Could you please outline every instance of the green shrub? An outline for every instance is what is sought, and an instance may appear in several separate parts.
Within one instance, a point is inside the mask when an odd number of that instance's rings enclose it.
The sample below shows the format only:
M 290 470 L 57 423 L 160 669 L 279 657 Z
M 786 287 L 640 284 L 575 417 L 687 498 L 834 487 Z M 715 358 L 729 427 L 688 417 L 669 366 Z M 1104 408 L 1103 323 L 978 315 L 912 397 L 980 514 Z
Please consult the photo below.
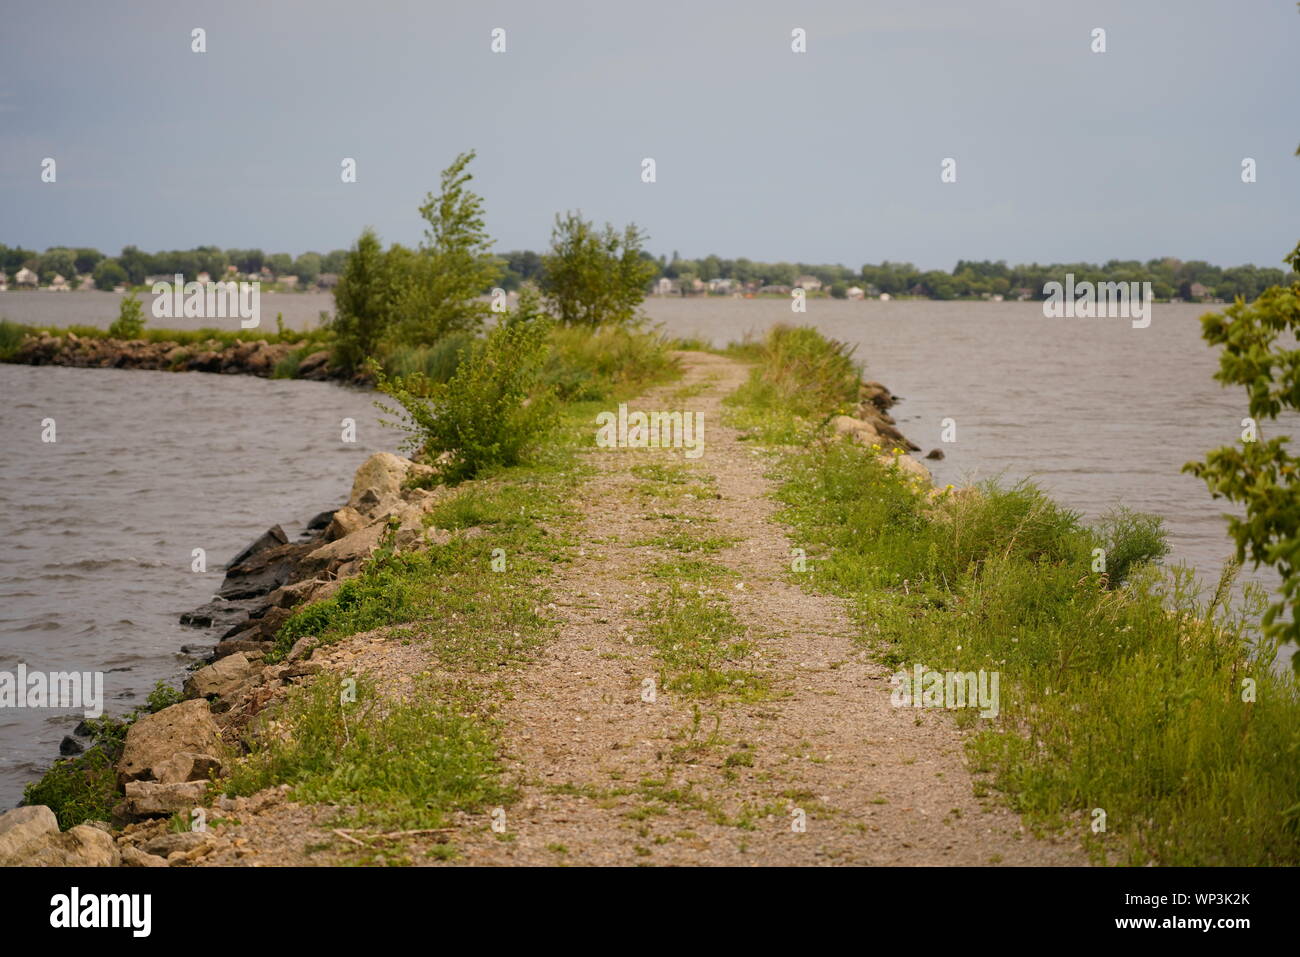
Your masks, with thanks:
M 1108 512 L 1094 526 L 1101 548 L 1105 549 L 1106 571 L 1111 587 L 1117 587 L 1127 581 L 1132 571 L 1140 565 L 1160 562 L 1170 551 L 1163 528 L 1163 521 L 1157 516 L 1135 512 L 1125 507 L 1119 507 Z
M 137 339 L 143 334 L 145 323 L 141 303 L 138 297 L 132 293 L 122 298 L 119 305 L 119 313 L 117 318 L 109 327 L 108 332 L 109 338 L 122 339 Z
M 548 320 L 522 303 L 519 311 L 505 318 L 464 355 L 453 377 L 445 383 L 434 382 L 420 372 L 397 380 L 377 372 L 378 388 L 398 403 L 400 411 L 381 405 L 383 410 L 399 417 L 395 424 L 409 433 L 407 446 L 424 461 L 437 462 L 445 480 L 456 483 L 487 470 L 521 463 L 530 449 L 547 439 L 557 421 L 553 395 L 540 384 L 547 353 Z

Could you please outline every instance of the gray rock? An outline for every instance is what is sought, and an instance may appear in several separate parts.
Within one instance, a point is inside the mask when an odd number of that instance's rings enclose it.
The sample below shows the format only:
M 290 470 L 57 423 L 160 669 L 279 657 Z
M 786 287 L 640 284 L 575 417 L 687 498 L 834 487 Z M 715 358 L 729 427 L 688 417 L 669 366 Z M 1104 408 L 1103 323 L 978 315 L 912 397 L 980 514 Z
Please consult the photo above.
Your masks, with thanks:
M 288 537 L 279 524 L 273 526 L 260 536 L 230 561 L 226 567 L 231 568 L 242 564 L 254 555 L 264 550 L 288 543 Z
M 258 666 L 249 660 L 242 651 L 221 658 L 214 663 L 196 671 L 184 682 L 184 689 L 187 694 L 203 697 L 228 697 L 256 671 Z
M 168 861 L 162 857 L 147 853 L 135 847 L 128 846 L 121 849 L 121 865 L 128 867 L 169 867 Z
M 180 703 L 139 719 L 128 729 L 122 756 L 117 765 L 119 780 L 124 783 L 157 776 L 154 770 L 178 752 L 186 751 L 199 754 L 220 755 L 224 753 L 218 727 L 212 717 L 206 700 L 199 698 Z
M 164 858 L 177 851 L 188 852 L 206 843 L 211 835 L 201 831 L 185 831 L 183 832 L 170 832 L 154 838 L 142 845 L 140 849 L 146 853 Z
M 120 856 L 112 837 L 101 829 L 88 825 L 77 825 L 65 833 L 59 833 L 56 815 L 46 806 L 34 806 L 15 809 L 0 816 L 0 866 L 118 866 Z
M 57 818 L 48 806 L 38 805 L 15 808 L 0 815 L 0 865 L 19 863 L 24 849 L 39 842 L 50 834 L 59 834 Z
M 188 752 L 179 752 L 156 767 L 156 776 L 159 783 L 168 784 L 210 780 L 214 774 L 220 774 L 222 767 L 221 761 L 211 755 Z
M 134 817 L 168 816 L 178 812 L 187 812 L 204 801 L 208 787 L 208 781 L 195 781 L 167 784 L 150 781 L 130 781 L 125 786 L 125 810 L 128 815 Z

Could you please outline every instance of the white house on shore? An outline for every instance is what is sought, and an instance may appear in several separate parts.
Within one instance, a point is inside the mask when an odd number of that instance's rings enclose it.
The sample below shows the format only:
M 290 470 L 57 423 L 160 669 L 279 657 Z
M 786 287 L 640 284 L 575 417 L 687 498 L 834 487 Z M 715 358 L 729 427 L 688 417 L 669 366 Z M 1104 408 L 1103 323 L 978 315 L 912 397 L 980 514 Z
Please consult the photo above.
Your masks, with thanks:
M 820 290 L 822 287 L 822 282 L 814 276 L 808 275 L 802 275 L 795 280 L 794 287 L 801 288 L 808 292 Z
M 70 287 L 67 280 L 60 274 L 56 274 L 53 278 L 48 289 L 50 291 L 70 291 Z
M 39 277 L 34 271 L 27 268 L 21 268 L 16 275 L 15 282 L 17 286 L 22 286 L 35 287 L 39 285 Z
M 861 300 L 865 298 L 865 292 L 861 287 L 851 286 L 846 290 L 846 297 L 851 300 Z

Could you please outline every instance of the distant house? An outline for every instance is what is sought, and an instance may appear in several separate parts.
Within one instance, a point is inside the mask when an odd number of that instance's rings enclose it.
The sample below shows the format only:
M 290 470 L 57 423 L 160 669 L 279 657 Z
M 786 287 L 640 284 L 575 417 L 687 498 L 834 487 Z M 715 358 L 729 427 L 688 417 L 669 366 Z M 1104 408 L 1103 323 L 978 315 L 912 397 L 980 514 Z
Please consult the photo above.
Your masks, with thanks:
M 1209 288 L 1198 282 L 1193 282 L 1189 288 L 1189 294 L 1191 298 L 1196 299 L 1203 300 L 1211 297 L 1212 292 Z
M 200 271 L 196 277 L 196 281 L 201 284 L 207 284 L 211 282 L 211 278 L 208 272 L 204 271 Z
M 865 298 L 865 291 L 861 288 L 856 286 L 852 286 L 847 289 L 846 298 L 853 300 L 861 300 Z
M 285 276 L 279 277 L 279 282 L 282 287 L 287 290 L 293 290 L 297 287 L 298 281 L 298 276 L 294 275 Z
M 654 294 L 659 296 L 676 295 L 680 290 L 676 281 L 667 277 L 660 277 L 653 286 Z
M 791 291 L 791 287 L 779 284 L 763 285 L 758 289 L 758 293 L 763 294 L 771 294 L 788 295 Z
M 27 268 L 21 268 L 16 275 L 15 282 L 17 286 L 23 286 L 36 287 L 39 283 L 39 277 L 35 272 Z
M 50 291 L 70 291 L 70 287 L 67 280 L 60 274 L 56 274 L 48 287 Z
M 339 279 L 338 274 L 330 273 L 322 273 L 317 277 L 316 284 L 320 289 L 333 289 L 338 285 Z
M 925 296 L 928 294 L 925 286 L 920 283 L 916 283 L 909 291 L 909 295 L 916 296 Z
M 0 291 L 8 291 L 8 275 L 2 270 L 0 270 Z
M 154 275 L 148 275 L 144 277 L 144 285 L 151 286 L 157 283 L 172 283 L 175 279 L 175 274 L 158 274 Z
M 807 291 L 816 291 L 822 289 L 822 282 L 814 276 L 808 275 L 802 275 L 795 280 L 794 287 L 801 288 Z
M 707 285 L 709 293 L 722 295 L 730 293 L 736 284 L 734 280 L 729 278 L 715 278 L 707 281 Z
M 1011 291 L 1018 301 L 1027 301 L 1031 299 L 1033 295 L 1033 291 L 1031 289 L 1024 287 L 1019 287 Z
M 78 291 L 87 291 L 96 289 L 95 283 L 92 275 L 87 274 L 80 277 L 78 285 Z
M 892 298 L 889 293 L 881 293 L 879 297 L 880 301 L 890 301 Z

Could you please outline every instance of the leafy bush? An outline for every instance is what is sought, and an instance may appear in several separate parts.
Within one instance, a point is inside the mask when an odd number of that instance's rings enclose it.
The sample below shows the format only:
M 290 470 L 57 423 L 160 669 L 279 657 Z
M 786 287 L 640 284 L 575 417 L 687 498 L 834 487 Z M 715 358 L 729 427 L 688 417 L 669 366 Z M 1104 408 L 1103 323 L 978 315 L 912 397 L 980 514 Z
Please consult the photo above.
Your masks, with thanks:
M 434 382 L 420 372 L 393 380 L 377 370 L 377 387 L 400 405 L 398 410 L 380 405 L 383 410 L 399 417 L 395 424 L 409 433 L 407 447 L 423 460 L 437 463 L 446 481 L 455 482 L 470 478 L 485 470 L 519 464 L 529 450 L 547 437 L 557 421 L 553 395 L 541 386 L 541 374 L 546 362 L 550 321 L 533 309 L 534 303 L 522 301 L 517 312 L 505 318 L 465 354 L 452 378 L 445 383 Z
M 1300 480 L 1300 458 L 1288 448 L 1289 436 L 1279 436 L 1264 442 L 1261 436 L 1243 440 L 1242 448 L 1224 447 L 1209 452 L 1205 461 L 1189 463 L 1183 468 L 1203 479 L 1216 499 L 1221 496 L 1245 506 L 1245 518 L 1228 517 L 1229 531 L 1237 544 L 1237 559 L 1275 567 L 1281 576 L 1283 598 L 1268 607 L 1263 620 L 1265 633 L 1282 641 L 1300 642 Z M 1257 422 L 1276 420 L 1281 412 L 1300 412 L 1300 353 L 1293 347 L 1300 330 L 1300 283 L 1297 279 L 1289 287 L 1275 286 L 1267 289 L 1249 306 L 1239 299 L 1222 313 L 1203 316 L 1203 336 L 1209 343 L 1223 347 L 1216 379 L 1226 385 L 1241 385 L 1247 390 L 1250 417 Z M 1300 243 L 1287 259 L 1293 271 L 1300 272 Z M 1299 653 L 1292 658 L 1292 666 L 1300 673 Z
M 125 339 L 139 339 L 143 332 L 145 324 L 140 299 L 134 294 L 130 294 L 123 297 L 119 305 L 119 313 L 117 318 L 109 327 L 108 334 L 110 338 Z
M 1110 587 L 1117 587 L 1129 579 L 1131 572 L 1138 566 L 1157 562 L 1170 553 L 1163 527 L 1163 521 L 1157 516 L 1135 512 L 1125 507 L 1120 507 L 1105 514 L 1094 527 L 1101 547 L 1105 549 L 1106 569 Z
M 335 290 L 335 316 L 329 325 L 335 340 L 333 359 L 337 365 L 350 372 L 359 368 L 376 353 L 392 322 L 393 281 L 389 261 L 374 231 L 367 228 L 362 234 L 348 257 L 346 265 Z

